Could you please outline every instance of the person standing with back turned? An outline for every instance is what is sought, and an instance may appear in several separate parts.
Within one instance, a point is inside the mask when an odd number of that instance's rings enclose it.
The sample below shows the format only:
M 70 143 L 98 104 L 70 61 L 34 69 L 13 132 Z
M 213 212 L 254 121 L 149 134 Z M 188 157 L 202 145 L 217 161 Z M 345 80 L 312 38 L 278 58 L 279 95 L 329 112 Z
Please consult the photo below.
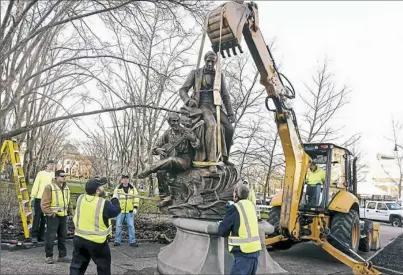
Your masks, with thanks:
M 259 254 L 262 248 L 259 235 L 258 222 L 255 206 L 248 198 L 249 194 L 249 190 L 247 186 L 243 184 L 239 184 L 234 188 L 233 199 L 235 203 L 228 207 L 227 213 L 222 222 L 219 223 L 218 231 L 218 235 L 222 237 L 228 237 L 229 251 L 234 254 L 234 261 L 230 275 L 255 275 L 257 271 Z
M 106 180 L 95 178 L 89 180 L 86 184 L 85 190 L 86 194 L 82 194 L 77 200 L 77 204 L 75 214 L 73 219 L 75 227 L 75 235 L 73 241 L 74 250 L 70 268 L 70 275 L 84 275 L 91 259 L 93 260 L 97 267 L 97 275 L 111 275 L 111 255 L 107 237 L 112 233 L 112 225 L 108 223 L 110 218 L 117 217 L 121 211 L 118 199 L 114 197 L 109 201 L 104 200 L 105 192 L 103 186 Z
M 32 242 L 36 243 L 39 241 L 44 241 L 45 237 L 45 232 L 46 218 L 42 211 L 41 206 L 41 200 L 44 190 L 47 185 L 51 184 L 53 179 L 55 175 L 54 170 L 54 161 L 50 160 L 46 162 L 46 169 L 39 172 L 36 177 L 32 188 L 30 197 L 33 204 L 34 212 L 32 231 L 31 236 L 32 234 Z

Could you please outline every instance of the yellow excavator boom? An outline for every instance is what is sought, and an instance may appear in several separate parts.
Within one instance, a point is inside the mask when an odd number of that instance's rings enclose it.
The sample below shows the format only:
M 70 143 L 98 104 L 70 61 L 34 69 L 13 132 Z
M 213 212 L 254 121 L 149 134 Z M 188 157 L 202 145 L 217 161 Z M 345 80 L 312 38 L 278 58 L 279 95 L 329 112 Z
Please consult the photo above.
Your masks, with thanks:
M 257 4 L 253 2 L 245 3 L 241 0 L 221 4 L 207 16 L 205 24 L 207 34 L 212 44 L 213 50 L 225 57 L 225 52 L 229 58 L 232 52 L 235 56 L 238 48 L 242 54 L 241 42 L 243 37 L 260 74 L 260 82 L 265 88 L 267 92 L 266 108 L 275 113 L 275 117 L 285 157 L 286 166 L 281 208 L 280 223 L 281 237 L 299 239 L 300 233 L 298 218 L 298 211 L 306 174 L 310 159 L 309 155 L 304 151 L 294 111 L 286 105 L 286 99 L 295 99 L 295 92 L 283 84 L 281 75 L 277 70 L 274 60 L 260 30 L 258 8 Z M 360 262 L 351 258 L 328 243 L 326 239 L 318 238 L 314 240 L 333 256 L 352 268 L 354 273 L 365 274 L 382 274 L 365 261 Z M 271 110 L 268 105 L 268 98 L 273 101 L 275 109 Z
M 209 14 L 208 18 L 207 31 L 208 36 L 212 43 L 212 47 L 215 52 L 221 51 L 221 53 L 224 57 L 225 51 L 230 57 L 230 49 L 236 55 L 236 47 L 242 52 L 241 43 L 243 36 L 255 63 L 260 74 L 260 82 L 266 89 L 268 98 L 272 99 L 275 107 L 276 121 L 286 161 L 285 178 L 281 211 L 280 225 L 285 234 L 293 236 L 297 236 L 300 228 L 296 228 L 298 212 L 298 207 L 302 191 L 305 176 L 310 158 L 303 149 L 302 143 L 297 126 L 295 115 L 292 109 L 287 107 L 285 102 L 286 98 L 293 98 L 292 90 L 285 87 L 277 70 L 269 48 L 267 47 L 259 27 L 258 9 L 256 3 L 243 3 L 243 1 L 234 1 L 223 4 Z

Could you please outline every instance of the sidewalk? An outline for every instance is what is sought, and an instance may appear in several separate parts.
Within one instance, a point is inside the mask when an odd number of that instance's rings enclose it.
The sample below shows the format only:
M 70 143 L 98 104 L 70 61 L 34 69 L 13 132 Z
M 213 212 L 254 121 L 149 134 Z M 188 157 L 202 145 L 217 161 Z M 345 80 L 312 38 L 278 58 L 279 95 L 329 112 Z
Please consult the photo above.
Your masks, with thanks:
M 123 243 L 120 247 L 115 248 L 111 242 L 110 246 L 112 257 L 112 274 L 153 274 L 156 267 L 157 260 L 157 256 L 160 250 L 164 245 L 152 243 L 140 243 L 138 248 L 129 247 L 127 243 Z M 16 251 L 12 252 L 2 251 L 0 261 L 0 274 L 69 274 L 69 263 L 63 263 L 45 264 L 45 258 L 44 247 L 38 247 L 29 249 Z M 96 267 L 92 261 L 87 270 L 86 274 L 96 274 Z M 67 244 L 68 256 L 71 257 L 73 248 L 70 240 Z M 58 253 L 56 245 L 54 248 L 54 258 L 56 261 Z

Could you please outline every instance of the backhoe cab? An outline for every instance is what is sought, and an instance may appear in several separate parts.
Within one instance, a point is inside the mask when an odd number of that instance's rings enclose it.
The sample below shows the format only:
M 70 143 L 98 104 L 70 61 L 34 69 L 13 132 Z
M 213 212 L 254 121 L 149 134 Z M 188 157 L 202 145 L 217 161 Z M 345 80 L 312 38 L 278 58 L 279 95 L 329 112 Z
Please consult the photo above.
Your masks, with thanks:
M 304 180 L 304 187 L 301 195 L 297 217 L 290 217 L 296 220 L 296 228 L 291 234 L 287 234 L 287 228 L 281 228 L 281 207 L 283 203 L 283 195 L 281 191 L 272 198 L 268 222 L 275 226 L 275 233 L 266 239 L 266 244 L 276 249 L 287 249 L 297 243 L 307 241 L 314 241 L 332 255 L 353 268 L 358 268 L 354 260 L 347 255 L 355 256 L 364 261 L 357 253 L 359 251 L 366 252 L 379 249 L 379 224 L 368 220 L 360 221 L 359 214 L 359 202 L 356 196 L 357 189 L 356 158 L 346 149 L 333 144 L 324 143 L 320 144 L 304 144 L 304 150 L 311 158 L 318 168 L 325 170 L 325 179 L 323 184 L 309 185 Z M 373 269 L 363 274 L 380 274 Z M 361 270 L 357 269 L 357 273 L 361 275 Z M 369 267 L 371 263 L 366 263 Z M 346 254 L 342 255 L 340 251 Z

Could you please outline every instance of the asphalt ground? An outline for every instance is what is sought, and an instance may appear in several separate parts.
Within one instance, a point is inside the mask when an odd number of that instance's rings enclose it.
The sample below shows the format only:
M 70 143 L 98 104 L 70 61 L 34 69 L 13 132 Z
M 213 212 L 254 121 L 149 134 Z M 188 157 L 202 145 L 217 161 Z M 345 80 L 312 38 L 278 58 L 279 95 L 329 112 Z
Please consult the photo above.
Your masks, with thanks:
M 351 270 L 330 256 L 319 247 L 312 243 L 301 243 L 285 251 L 274 251 L 270 252 L 271 257 L 280 264 L 280 266 L 289 272 L 289 274 L 351 274 Z M 45 258 L 44 247 L 37 247 L 28 249 L 13 251 L 14 252 L 2 251 L 0 261 L 0 274 L 69 274 L 69 263 L 61 263 L 55 262 L 55 264 L 49 265 L 45 263 Z M 155 270 L 157 256 L 163 244 L 147 243 L 140 243 L 139 247 L 133 248 L 124 243 L 119 247 L 115 247 L 111 245 L 112 263 L 112 274 L 136 274 L 140 275 L 153 274 Z M 403 238 L 400 245 L 393 249 L 394 242 L 382 250 L 375 257 L 374 252 L 362 253 L 361 255 L 367 259 L 373 256 L 377 264 L 395 268 L 398 264 L 399 260 L 403 264 Z M 396 228 L 382 224 L 380 237 L 381 247 L 385 247 L 389 243 L 403 233 L 403 228 Z M 91 262 L 86 274 L 96 274 L 96 266 Z M 72 250 L 72 245 L 70 240 L 67 245 L 69 255 L 71 256 Z M 57 259 L 57 247 L 55 246 L 54 251 Z M 390 273 L 384 272 L 384 274 L 400 274 L 398 273 Z M 390 255 L 395 258 L 391 260 L 388 255 Z M 389 250 L 393 254 L 387 254 Z

